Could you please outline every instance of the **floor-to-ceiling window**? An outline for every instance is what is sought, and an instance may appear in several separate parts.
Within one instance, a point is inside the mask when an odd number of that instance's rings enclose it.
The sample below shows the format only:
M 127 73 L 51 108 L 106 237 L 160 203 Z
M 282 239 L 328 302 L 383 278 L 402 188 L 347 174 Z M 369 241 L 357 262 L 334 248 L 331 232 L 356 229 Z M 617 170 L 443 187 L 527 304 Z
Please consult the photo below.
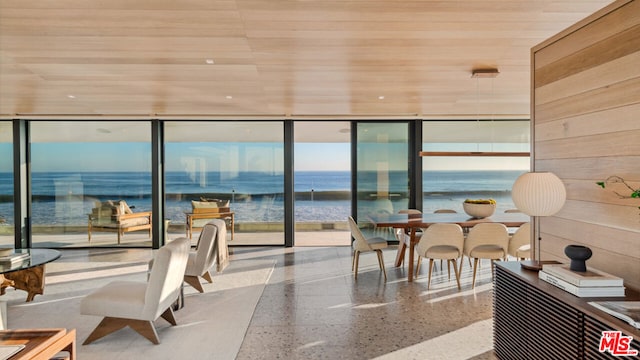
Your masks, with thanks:
M 31 189 L 31 213 L 32 241 L 34 247 L 95 246 L 151 246 L 149 227 L 142 224 L 150 219 L 142 217 L 126 224 L 120 215 L 151 211 L 151 166 L 150 121 L 113 121 L 107 122 L 85 121 L 31 121 L 30 126 Z
M 0 245 L 14 245 L 14 208 L 13 203 L 14 199 L 13 160 L 13 134 L 11 121 L 0 121 L 0 153 L 3 156 L 0 156 Z
M 443 154 L 438 156 L 423 156 L 423 212 L 432 212 L 439 209 L 450 209 L 463 213 L 462 204 L 465 199 L 492 198 L 497 201 L 497 212 L 515 208 L 511 198 L 511 188 L 516 178 L 530 168 L 529 156 L 515 156 L 519 153 L 529 152 L 530 130 L 530 121 L 511 120 L 493 121 L 423 121 L 423 151 Z M 497 152 L 500 156 L 485 156 Z M 501 156 L 510 152 L 513 156 Z
M 233 230 L 229 215 L 222 218 L 227 224 L 229 245 L 284 245 L 284 129 L 282 121 L 166 121 L 165 126 L 165 214 L 169 220 L 168 238 L 187 235 L 187 217 L 199 206 L 221 206 L 233 213 Z M 199 226 L 193 226 L 192 239 L 196 240 L 200 230 Z
M 296 121 L 294 129 L 294 152 L 295 230 L 295 246 L 315 245 L 351 245 L 346 219 L 351 213 L 351 175 L 350 122 L 340 121 L 331 122 L 323 121 Z
M 410 173 L 408 157 L 409 145 L 409 126 L 407 122 L 399 121 L 395 122 L 357 122 L 357 167 L 356 171 L 357 191 L 357 221 L 362 227 L 372 215 L 397 213 L 400 209 L 408 209 L 410 192 L 409 185 Z M 383 234 L 390 240 L 394 239 L 393 231 L 389 229 Z

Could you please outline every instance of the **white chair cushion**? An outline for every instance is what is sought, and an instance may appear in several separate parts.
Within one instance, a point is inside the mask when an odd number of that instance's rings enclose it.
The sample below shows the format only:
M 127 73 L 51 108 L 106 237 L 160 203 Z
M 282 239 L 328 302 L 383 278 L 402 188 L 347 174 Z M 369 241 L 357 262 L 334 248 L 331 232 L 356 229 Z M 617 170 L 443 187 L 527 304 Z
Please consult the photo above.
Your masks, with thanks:
M 521 258 L 530 258 L 531 256 L 531 250 L 530 245 L 525 245 L 516 250 L 516 257 Z
M 123 281 L 114 281 L 94 291 L 82 299 L 80 307 L 81 314 L 90 315 L 95 315 L 134 319 L 143 320 L 156 320 L 143 318 L 143 312 L 146 288 L 147 284 L 143 282 Z
M 436 259 L 456 259 L 462 254 L 456 247 L 445 245 L 437 245 L 439 246 L 434 246 L 430 248 L 426 252 L 426 257 Z
M 383 249 L 388 247 L 388 245 L 387 241 L 383 238 L 377 237 L 373 237 L 375 238 L 370 238 L 366 240 L 371 250 Z M 369 248 L 361 248 L 357 246 L 355 246 L 355 241 L 354 244 L 355 250 L 364 251 L 369 250 Z
M 134 218 L 123 220 L 119 224 L 123 227 L 131 227 L 141 225 L 145 225 L 149 224 L 149 218 L 147 217 L 140 217 L 138 218 Z
M 503 250 L 500 246 L 494 245 L 481 245 L 471 249 L 470 256 L 474 258 L 493 259 L 498 259 L 502 258 L 506 255 Z

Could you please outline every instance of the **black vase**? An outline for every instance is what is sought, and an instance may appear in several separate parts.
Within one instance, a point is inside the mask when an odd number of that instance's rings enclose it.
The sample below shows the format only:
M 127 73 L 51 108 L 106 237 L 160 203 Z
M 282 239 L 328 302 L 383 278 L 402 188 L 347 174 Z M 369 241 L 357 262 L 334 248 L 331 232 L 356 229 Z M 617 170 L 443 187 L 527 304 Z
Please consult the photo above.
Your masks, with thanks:
M 586 272 L 586 262 L 592 255 L 591 249 L 585 246 L 577 245 L 567 245 L 564 251 L 566 256 L 571 259 L 570 270 L 578 272 Z

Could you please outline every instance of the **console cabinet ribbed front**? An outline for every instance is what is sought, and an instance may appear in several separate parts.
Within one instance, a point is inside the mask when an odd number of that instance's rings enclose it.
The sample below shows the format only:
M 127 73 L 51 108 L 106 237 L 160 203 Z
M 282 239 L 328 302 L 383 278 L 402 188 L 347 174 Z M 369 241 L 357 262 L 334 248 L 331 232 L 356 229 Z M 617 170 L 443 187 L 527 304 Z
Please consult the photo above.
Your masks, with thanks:
M 626 335 L 634 337 L 632 348 L 640 350 L 640 331 L 621 321 L 589 305 L 586 301 L 605 300 L 604 298 L 579 298 L 538 279 L 537 272 L 521 269 L 518 262 L 498 262 L 495 267 L 494 288 L 494 352 L 499 359 L 607 359 L 613 356 L 598 351 L 599 340 L 603 330 L 620 330 Z M 610 298 L 606 300 L 630 300 L 640 299 L 640 295 L 636 292 L 629 290 L 626 298 Z

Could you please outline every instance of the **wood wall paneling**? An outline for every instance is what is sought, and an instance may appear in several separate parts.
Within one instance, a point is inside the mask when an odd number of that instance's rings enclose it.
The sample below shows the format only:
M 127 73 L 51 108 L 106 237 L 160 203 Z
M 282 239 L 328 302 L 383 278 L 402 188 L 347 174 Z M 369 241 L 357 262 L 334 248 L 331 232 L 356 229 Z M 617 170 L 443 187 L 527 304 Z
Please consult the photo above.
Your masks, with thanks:
M 591 90 L 565 98 L 559 99 L 550 103 L 542 104 L 535 103 L 536 113 L 540 118 L 541 122 L 555 120 L 555 119 L 589 113 L 624 106 L 636 104 L 640 101 L 638 94 L 640 87 L 640 77 L 636 77 L 620 82 L 611 84 L 606 84 L 599 88 Z
M 637 1 L 631 0 L 624 0 L 622 1 L 617 1 L 588 17 L 571 26 L 564 31 L 550 38 L 533 48 L 536 55 L 536 61 L 533 65 L 535 69 L 542 67 L 576 52 L 631 27 L 637 24 L 633 17 L 634 13 L 639 11 L 640 5 Z M 621 12 L 612 11 L 622 6 L 628 6 L 627 11 Z M 544 52 L 536 50 L 545 48 Z
M 640 103 L 632 105 L 604 110 L 592 113 L 585 114 L 539 123 L 536 127 L 536 141 L 543 141 L 567 138 L 575 138 L 594 135 L 601 134 L 604 130 L 611 133 L 626 131 L 632 131 L 638 128 L 638 113 L 640 113 Z M 602 126 L 604 121 L 607 125 L 605 130 Z
M 586 265 L 623 277 L 626 286 L 640 290 L 640 199 L 624 199 L 612 192 L 616 187 L 600 188 L 594 183 L 612 175 L 620 175 L 636 188 L 640 185 L 640 66 L 640 1 L 624 1 L 616 2 L 585 20 L 532 49 L 532 120 L 534 131 L 534 162 L 536 171 L 552 171 L 562 179 L 567 188 L 567 203 L 555 216 L 541 219 L 542 259 L 566 260 L 563 247 L 570 244 L 582 244 L 591 248 L 594 254 Z M 627 191 L 618 186 L 620 192 Z
M 640 153 L 639 155 L 619 157 L 574 158 L 564 159 L 545 159 L 537 161 L 535 165 L 554 173 L 562 179 L 577 179 L 602 181 L 610 175 L 617 175 L 633 181 L 640 181 L 640 174 L 638 174 L 637 168 L 640 163 Z

